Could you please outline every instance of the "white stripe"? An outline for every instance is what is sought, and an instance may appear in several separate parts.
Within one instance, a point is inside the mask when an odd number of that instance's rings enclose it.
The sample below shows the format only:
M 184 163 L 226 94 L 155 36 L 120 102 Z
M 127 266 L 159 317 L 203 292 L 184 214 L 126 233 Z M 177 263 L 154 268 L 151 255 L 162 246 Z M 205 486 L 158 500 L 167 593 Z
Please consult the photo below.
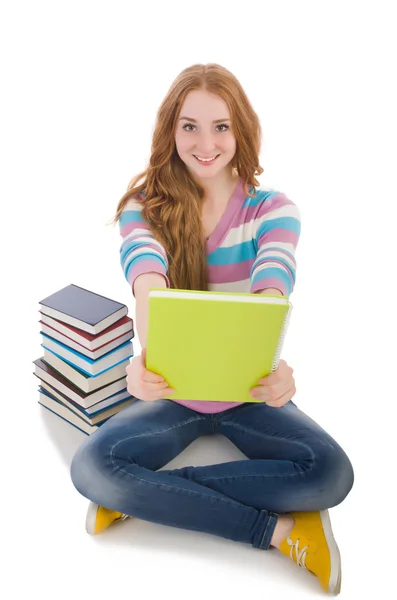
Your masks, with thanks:
M 126 204 L 123 209 L 123 213 L 126 210 L 137 210 L 135 211 L 141 212 L 142 208 L 142 206 L 141 202 L 132 198 L 130 198 Z
M 259 273 L 264 270 L 275 267 L 285 272 L 288 276 L 289 277 L 291 277 L 291 274 L 284 266 L 274 262 L 266 262 L 256 267 L 253 272 L 252 275 L 253 278 L 257 278 L 258 274 Z
M 263 223 L 267 221 L 284 217 L 290 217 L 295 218 L 299 221 L 301 221 L 301 216 L 299 208 L 293 204 L 286 204 L 286 205 L 270 210 L 269 213 L 257 218 L 255 221 L 253 230 L 252 234 L 256 237 L 258 230 Z
M 227 292 L 246 293 L 250 293 L 251 282 L 249 278 L 247 279 L 234 282 L 224 283 L 213 283 L 208 286 L 209 291 Z
M 293 243 L 289 242 L 274 241 L 272 242 L 268 242 L 260 245 L 258 252 L 258 256 L 261 256 L 262 254 L 266 254 L 267 250 L 273 254 L 278 254 L 286 259 L 290 258 L 282 252 L 277 252 L 284 249 L 288 252 L 294 256 L 295 252 L 295 247 Z M 278 250 L 274 250 L 274 247 L 277 247 Z
M 226 236 L 221 246 L 222 248 L 230 247 L 240 243 L 248 242 L 256 237 L 259 227 L 266 221 L 286 216 L 297 218 L 300 222 L 300 216 L 299 209 L 293 205 L 286 205 L 276 209 L 272 209 L 266 214 L 258 218 L 254 218 L 231 229 Z M 295 249 L 292 243 L 282 244 L 278 242 L 276 243 L 281 247 L 289 248 L 292 253 L 294 253 Z M 275 246 L 276 242 L 274 242 L 271 245 Z
M 231 229 L 226 236 L 220 247 L 222 248 L 226 247 L 230 247 L 240 243 L 248 242 L 252 240 L 252 224 L 253 220 L 238 226 Z
M 133 238 L 137 238 L 139 241 L 143 241 L 157 245 L 162 248 L 162 246 L 158 240 L 154 237 L 152 233 L 146 229 L 140 228 L 135 228 L 123 237 L 123 244 Z
M 296 261 L 291 259 L 289 256 L 281 252 L 269 251 L 269 253 L 265 252 L 258 252 L 257 257 L 258 261 L 262 263 L 262 269 L 265 264 L 268 266 L 277 266 L 285 269 L 284 265 L 281 265 L 273 260 L 270 261 L 266 259 L 267 254 L 272 257 L 278 257 L 287 263 L 291 270 L 296 270 Z

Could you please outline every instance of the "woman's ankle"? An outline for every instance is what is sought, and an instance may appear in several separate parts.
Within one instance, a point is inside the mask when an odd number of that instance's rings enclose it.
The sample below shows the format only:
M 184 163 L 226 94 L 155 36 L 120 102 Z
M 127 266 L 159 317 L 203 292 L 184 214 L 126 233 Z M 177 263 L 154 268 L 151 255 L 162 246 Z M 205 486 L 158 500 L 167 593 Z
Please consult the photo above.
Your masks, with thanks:
M 273 546 L 279 549 L 282 541 L 286 537 L 290 534 L 294 526 L 295 522 L 294 518 L 289 514 L 280 514 L 278 518 L 274 532 L 272 538 L 270 542 L 270 546 Z

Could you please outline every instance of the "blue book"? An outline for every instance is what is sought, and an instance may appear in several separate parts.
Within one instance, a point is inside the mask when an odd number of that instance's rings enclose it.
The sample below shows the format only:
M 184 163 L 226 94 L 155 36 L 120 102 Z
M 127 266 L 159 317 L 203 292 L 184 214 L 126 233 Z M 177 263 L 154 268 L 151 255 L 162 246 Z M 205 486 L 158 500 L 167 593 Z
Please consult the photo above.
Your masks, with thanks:
M 132 342 L 128 341 L 99 358 L 95 360 L 91 359 L 43 333 L 41 333 L 45 342 L 40 345 L 45 349 L 91 376 L 96 376 L 123 362 L 127 362 L 133 355 L 133 349 Z
M 39 310 L 44 314 L 94 335 L 98 334 L 111 325 L 123 317 L 127 315 L 128 309 L 126 305 L 90 291 L 74 284 L 70 284 L 39 302 Z

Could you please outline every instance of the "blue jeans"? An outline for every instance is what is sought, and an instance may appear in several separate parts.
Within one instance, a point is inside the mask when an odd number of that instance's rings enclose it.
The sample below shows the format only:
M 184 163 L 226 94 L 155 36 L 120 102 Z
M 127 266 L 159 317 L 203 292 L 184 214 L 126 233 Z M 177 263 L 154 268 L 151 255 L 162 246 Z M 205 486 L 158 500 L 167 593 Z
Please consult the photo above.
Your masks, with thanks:
M 82 495 L 98 504 L 122 513 L 159 524 L 214 534 L 235 541 L 249 543 L 256 548 L 268 550 L 279 514 L 291 511 L 312 511 L 325 509 L 339 504 L 351 490 L 354 478 L 352 466 L 345 452 L 325 431 L 291 401 L 279 408 L 270 407 L 263 403 L 246 403 L 219 413 L 202 414 L 168 399 L 150 402 L 137 399 L 130 406 L 111 418 L 85 440 L 76 452 L 71 465 L 71 478 L 76 488 Z M 221 434 L 227 437 L 246 455 L 247 459 L 212 465 L 158 471 L 201 435 Z

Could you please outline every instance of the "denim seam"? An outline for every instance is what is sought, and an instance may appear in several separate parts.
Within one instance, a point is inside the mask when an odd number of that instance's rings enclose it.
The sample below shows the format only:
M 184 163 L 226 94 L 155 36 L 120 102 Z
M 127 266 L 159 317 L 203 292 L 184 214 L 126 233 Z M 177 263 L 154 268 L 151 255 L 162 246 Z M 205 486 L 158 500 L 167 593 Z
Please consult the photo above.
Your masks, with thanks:
M 182 493 L 189 494 L 193 494 L 206 497 L 214 500 L 221 501 L 236 508 L 241 508 L 242 504 L 230 498 L 221 498 L 206 494 L 202 492 L 196 492 L 192 490 L 184 490 L 184 489 L 174 485 L 169 485 L 152 481 L 142 478 L 135 474 L 131 473 L 124 468 L 117 465 L 113 457 L 114 451 L 117 445 L 129 439 L 161 433 L 172 430 L 197 420 L 205 420 L 205 417 L 194 417 L 167 429 L 160 430 L 156 432 L 152 431 L 144 434 L 139 434 L 125 438 L 119 441 L 110 448 L 110 457 L 112 464 L 127 474 L 140 481 L 154 485 L 157 487 L 164 487 L 175 490 Z M 238 429 L 258 435 L 264 435 L 259 432 L 245 428 L 240 425 L 233 422 L 223 422 Z M 261 474 L 262 477 L 275 476 L 294 477 L 303 473 L 295 473 L 290 475 L 280 474 L 273 474 L 267 475 Z M 213 477 L 211 478 L 206 478 L 201 480 L 204 481 L 211 479 L 226 479 L 223 477 Z M 233 479 L 244 476 L 252 476 L 249 474 L 247 475 L 239 475 L 235 477 L 227 477 Z M 310 470 L 312 470 L 316 461 L 313 459 L 313 464 Z M 269 436 L 274 438 L 276 436 Z
M 124 473 L 146 484 L 150 484 L 160 488 L 164 487 L 189 495 L 193 494 L 197 496 L 202 496 L 218 501 L 226 503 L 229 506 L 233 508 L 241 509 L 241 507 L 248 508 L 259 511 L 252 507 L 248 507 L 230 498 L 226 498 L 218 497 L 207 494 L 201 492 L 197 492 L 193 490 L 186 490 L 175 485 L 170 485 L 163 483 L 154 482 L 147 479 L 142 478 L 135 474 L 128 472 L 126 468 L 115 465 L 118 469 L 124 471 Z
M 143 433 L 133 435 L 122 439 L 112 446 L 110 452 L 112 456 L 114 448 L 119 444 L 131 439 L 148 436 L 160 434 L 177 428 L 188 424 L 194 422 L 194 421 L 205 420 L 205 417 L 193 417 L 185 421 L 177 424 L 168 428 L 155 431 L 151 431 Z
M 204 482 L 206 481 L 223 479 L 222 480 L 234 479 L 238 479 L 242 477 L 262 477 L 266 478 L 271 477 L 294 477 L 299 476 L 305 474 L 311 470 L 311 468 L 303 473 L 297 473 L 285 474 L 285 473 L 253 474 L 249 473 L 245 474 L 241 474 L 234 476 L 207 477 L 205 478 L 200 477 L 200 481 Z M 249 460 L 255 460 L 254 458 Z
M 294 443 L 304 446 L 309 452 L 312 459 L 312 463 L 309 469 L 303 472 L 294 473 L 287 475 L 284 473 L 254 474 L 250 473 L 244 474 L 240 474 L 236 476 L 231 476 L 211 477 L 201 478 L 201 481 L 206 481 L 222 479 L 234 479 L 244 477 L 276 477 L 280 476 L 285 477 L 293 477 L 305 475 L 314 469 L 316 462 L 315 456 L 311 448 L 302 442 L 294 440 Z M 269 437 L 272 439 L 276 439 L 280 440 L 284 439 L 277 436 L 265 434 L 261 432 L 244 427 L 237 423 L 226 421 L 222 421 L 222 423 L 230 426 L 252 435 Z
M 113 465 L 128 475 L 145 483 L 151 484 L 157 487 L 164 487 L 172 489 L 185 494 L 193 494 L 209 498 L 213 500 L 221 501 L 232 507 L 240 509 L 242 504 L 230 498 L 226 498 L 218 497 L 200 492 L 196 492 L 192 490 L 184 490 L 184 489 L 174 485 L 170 485 L 163 483 L 159 483 L 142 478 L 135 474 L 131 473 L 124 467 L 117 465 L 113 457 L 114 449 L 117 445 L 135 437 L 140 437 L 140 435 L 151 435 L 149 434 L 139 434 L 139 435 L 128 437 L 118 441 L 118 442 L 111 447 L 110 452 L 110 458 Z M 198 419 L 195 417 L 168 429 L 155 432 L 157 433 L 161 433 L 188 423 Z M 199 419 L 205 420 L 205 417 L 199 417 Z
M 263 545 L 266 534 L 268 530 L 269 526 L 273 521 L 274 520 L 277 522 L 276 518 L 274 513 L 269 512 L 268 515 L 268 519 L 266 525 L 265 530 L 262 536 L 262 538 L 259 546 L 261 550 L 262 548 L 263 550 Z

